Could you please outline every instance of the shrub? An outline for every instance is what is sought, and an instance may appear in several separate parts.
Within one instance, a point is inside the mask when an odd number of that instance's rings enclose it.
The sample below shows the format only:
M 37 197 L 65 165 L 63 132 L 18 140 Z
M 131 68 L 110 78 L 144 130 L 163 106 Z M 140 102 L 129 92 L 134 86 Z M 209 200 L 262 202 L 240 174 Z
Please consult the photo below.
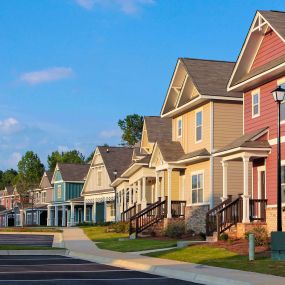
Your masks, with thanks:
M 167 227 L 165 231 L 165 236 L 172 238 L 178 238 L 178 239 L 182 237 L 185 233 L 185 225 L 184 221 L 182 221 L 178 222 L 170 223 Z
M 116 222 L 118 223 L 114 223 L 109 226 L 108 229 L 112 229 L 113 230 L 117 233 L 128 233 L 129 231 L 129 223 L 125 222 Z
M 199 235 L 200 238 L 204 240 L 206 240 L 206 234 L 204 232 L 200 232 Z
M 256 226 L 250 231 L 245 233 L 245 238 L 247 239 L 249 238 L 249 234 L 254 234 L 255 240 L 255 245 L 258 246 L 263 246 L 268 244 L 268 233 L 266 229 L 264 227 L 260 226 Z
M 219 240 L 223 241 L 227 241 L 229 238 L 228 234 L 226 233 L 222 233 L 219 238 Z

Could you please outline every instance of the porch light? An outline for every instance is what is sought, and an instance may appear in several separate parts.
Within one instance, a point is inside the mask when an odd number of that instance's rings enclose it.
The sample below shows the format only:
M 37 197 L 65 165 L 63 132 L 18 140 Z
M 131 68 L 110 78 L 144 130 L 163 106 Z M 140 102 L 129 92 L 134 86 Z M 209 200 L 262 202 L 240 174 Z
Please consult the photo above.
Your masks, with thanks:
M 284 89 L 280 86 L 279 86 L 274 90 L 272 92 L 273 97 L 276 103 L 277 102 L 282 102 L 284 100 L 285 94 L 285 89 Z

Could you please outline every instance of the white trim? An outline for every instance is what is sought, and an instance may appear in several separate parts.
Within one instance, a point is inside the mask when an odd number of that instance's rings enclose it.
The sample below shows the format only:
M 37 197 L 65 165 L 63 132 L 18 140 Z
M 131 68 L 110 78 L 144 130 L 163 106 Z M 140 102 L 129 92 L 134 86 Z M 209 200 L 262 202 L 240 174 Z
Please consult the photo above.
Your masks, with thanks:
M 195 111 L 195 143 L 199 143 L 203 141 L 203 116 L 204 118 L 203 113 L 203 107 L 200 108 L 196 110 Z M 201 113 L 201 125 L 198 126 L 199 127 L 201 127 L 201 139 L 197 140 L 197 116 L 198 113 Z
M 177 120 L 176 124 L 177 130 L 176 134 L 177 138 L 181 138 L 183 134 L 183 117 L 181 116 L 176 119 Z M 181 133 L 179 136 L 179 122 L 181 122 Z
M 277 138 L 272 139 L 268 140 L 269 144 L 272 145 L 277 145 Z M 285 143 L 285 136 L 281 136 L 280 141 L 281 139 L 281 143 Z
M 226 151 L 220 152 L 218 152 L 212 155 L 215 157 L 217 157 L 225 155 L 229 153 L 235 152 L 246 151 L 271 151 L 271 148 L 252 148 L 240 147 L 236 147 L 238 148 L 234 148 Z
M 258 199 L 261 199 L 261 179 L 260 181 L 261 176 L 260 173 L 263 172 L 264 172 L 265 178 L 265 200 L 267 196 L 266 185 L 266 166 L 264 165 L 262 166 L 257 167 L 257 185 L 258 183 L 257 191 L 258 189 L 257 195 L 258 193 Z M 253 195 L 252 196 L 253 198 Z
M 190 180 L 191 189 L 191 193 L 190 198 L 191 196 L 191 204 L 194 205 L 203 204 L 205 200 L 204 194 L 205 190 L 205 174 L 204 176 L 205 170 L 203 169 L 195 171 L 194 171 L 190 173 L 190 177 L 191 181 Z M 193 203 L 192 198 L 192 190 L 193 192 L 192 183 L 192 177 L 196 175 L 198 178 L 198 174 L 199 175 L 202 174 L 203 178 L 202 177 L 203 182 L 203 186 L 202 190 L 203 196 L 202 198 L 203 202 Z M 198 199 L 198 189 L 200 188 L 197 188 L 197 201 Z M 198 184 L 198 179 L 197 182 Z
M 184 90 L 188 79 L 189 77 L 188 73 L 186 73 L 186 75 L 182 84 L 182 86 L 179 93 L 178 97 L 176 101 L 175 108 L 178 106 L 182 96 Z
M 204 202 L 202 203 L 195 203 L 197 204 L 193 203 L 195 204 L 189 203 L 188 203 L 185 205 L 189 207 L 192 206 L 190 207 L 197 206 L 204 206 L 209 205 L 210 207 L 210 203 L 208 202 Z
M 251 92 L 251 107 L 252 119 L 255 118 L 259 117 L 260 115 L 260 89 L 258 89 Z M 254 102 L 254 98 L 256 95 L 258 99 L 258 103 L 256 105 Z M 257 106 L 258 108 L 258 113 L 255 114 L 254 111 L 254 107 Z

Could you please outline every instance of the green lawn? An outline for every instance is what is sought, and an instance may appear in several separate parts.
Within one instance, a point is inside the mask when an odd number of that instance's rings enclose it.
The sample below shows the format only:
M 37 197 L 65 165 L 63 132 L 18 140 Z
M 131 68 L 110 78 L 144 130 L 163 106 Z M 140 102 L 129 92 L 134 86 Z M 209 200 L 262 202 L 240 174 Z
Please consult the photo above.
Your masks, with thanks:
M 242 270 L 281 276 L 285 277 L 285 262 L 277 261 L 273 261 L 269 258 L 265 257 L 260 257 L 253 261 L 249 262 L 247 256 L 242 256 L 235 253 L 222 248 L 216 248 L 212 246 L 189 246 L 191 247 L 160 252 L 154 252 L 145 255 L 149 256 L 181 261 L 206 265 L 226 268 Z
M 45 227 L 47 228 L 35 227 L 12 227 L 10 228 L 0 228 L 0 232 L 49 232 L 62 232 L 62 230 L 57 228 L 53 228 Z
M 0 245 L 0 250 L 51 250 L 64 249 L 62 248 L 51 247 L 37 246 L 32 246 L 16 245 Z
M 105 249 L 122 252 L 131 252 L 158 249 L 176 246 L 176 240 L 167 240 L 145 239 L 127 240 L 119 241 L 118 238 L 127 238 L 129 234 L 123 233 L 106 232 L 107 227 L 99 226 L 90 227 L 82 227 L 85 233 L 92 241 L 97 242 L 97 246 L 102 249 Z

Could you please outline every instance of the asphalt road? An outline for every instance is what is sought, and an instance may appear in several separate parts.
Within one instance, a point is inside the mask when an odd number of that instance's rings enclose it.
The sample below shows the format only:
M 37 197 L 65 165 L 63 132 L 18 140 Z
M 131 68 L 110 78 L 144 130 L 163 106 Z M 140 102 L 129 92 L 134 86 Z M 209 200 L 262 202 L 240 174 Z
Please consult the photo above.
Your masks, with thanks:
M 0 245 L 17 245 L 34 246 L 38 246 L 51 247 L 52 245 L 54 236 L 52 235 L 43 235 L 23 234 L 0 234 Z
M 134 285 L 132 284 L 141 285 L 194 285 L 194 283 L 172 279 L 155 275 L 104 265 L 67 257 L 59 256 L 11 256 L 0 256 L 0 285 L 5 284 L 16 284 L 27 285 L 40 284 L 73 285 L 78 284 L 82 285 L 93 284 L 108 285 L 112 284 L 121 285 Z

